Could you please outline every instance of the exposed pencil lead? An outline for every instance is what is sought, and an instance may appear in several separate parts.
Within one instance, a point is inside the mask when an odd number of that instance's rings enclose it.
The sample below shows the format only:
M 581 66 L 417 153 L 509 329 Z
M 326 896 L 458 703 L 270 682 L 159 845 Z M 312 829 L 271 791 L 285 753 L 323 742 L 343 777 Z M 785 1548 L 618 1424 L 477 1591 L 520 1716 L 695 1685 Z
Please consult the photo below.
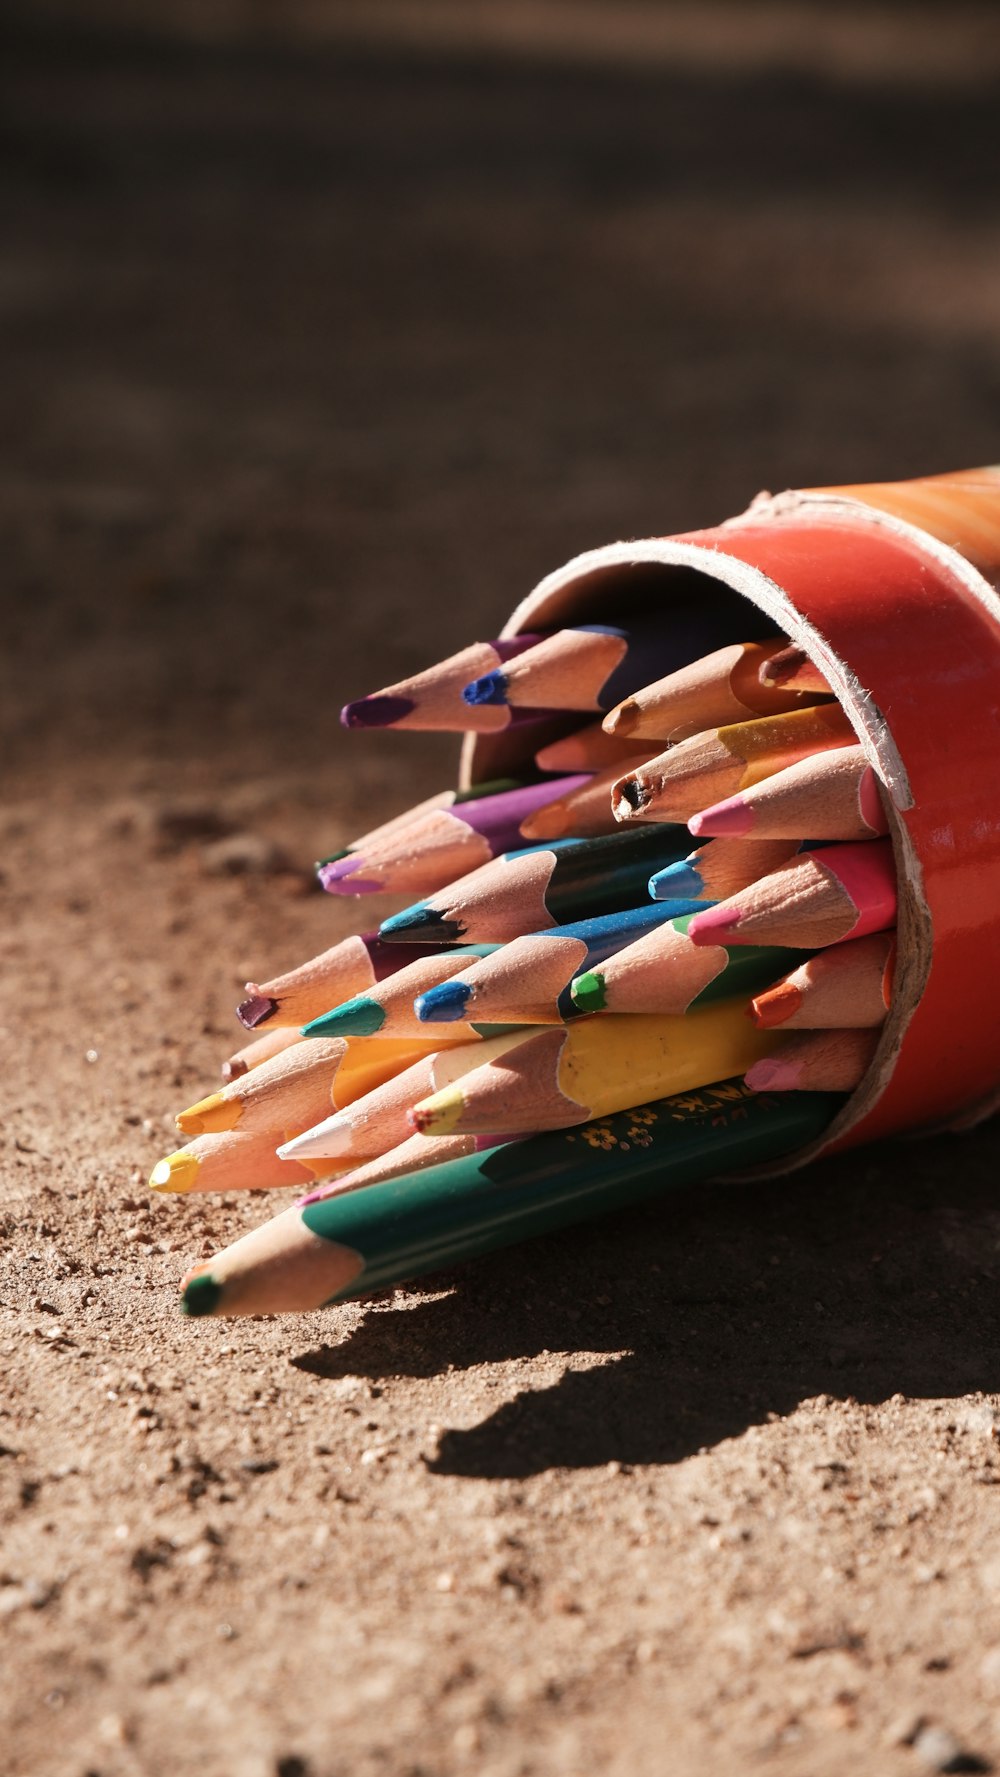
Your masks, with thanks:
M 200 1271 L 195 1270 L 183 1282 L 180 1306 L 182 1314 L 191 1317 L 203 1317 L 212 1315 L 222 1296 L 222 1289 L 209 1270 Z
M 426 1023 L 453 1022 L 463 1019 L 470 1001 L 474 996 L 471 985 L 456 980 L 443 982 L 432 987 L 415 1000 L 414 1007 L 419 1020 Z
M 340 718 L 342 725 L 348 728 L 377 728 L 391 726 L 413 711 L 415 706 L 413 700 L 401 697 L 376 694 L 347 704 L 343 707 Z
M 185 1193 L 193 1189 L 198 1178 L 199 1166 L 197 1159 L 180 1150 L 158 1161 L 149 1178 L 150 1189 L 164 1193 Z
M 507 700 L 507 676 L 502 670 L 496 669 L 468 683 L 462 690 L 463 701 L 473 707 L 488 705 L 504 705 Z
M 237 1016 L 244 1027 L 249 1030 L 255 1029 L 272 1017 L 278 1008 L 277 1000 L 262 994 L 256 984 L 247 982 L 246 987 L 247 998 L 241 1002 L 237 1008 Z

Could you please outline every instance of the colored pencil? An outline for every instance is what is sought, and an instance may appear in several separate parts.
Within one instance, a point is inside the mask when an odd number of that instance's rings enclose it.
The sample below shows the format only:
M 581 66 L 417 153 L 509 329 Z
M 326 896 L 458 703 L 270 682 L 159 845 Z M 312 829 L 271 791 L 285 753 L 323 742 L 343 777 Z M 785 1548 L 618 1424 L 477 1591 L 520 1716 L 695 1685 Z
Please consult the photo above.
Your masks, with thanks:
M 570 986 L 570 996 L 579 1013 L 680 1015 L 694 1005 L 716 998 L 748 993 L 776 979 L 801 953 L 781 948 L 747 947 L 730 952 L 722 946 L 695 946 L 686 938 L 691 914 L 652 929 L 602 962 L 579 974 Z
M 427 1037 L 433 1034 L 420 1021 L 414 1008 L 414 1001 L 429 989 L 466 969 L 476 960 L 494 952 L 498 947 L 494 945 L 457 946 L 444 952 L 430 950 L 366 993 L 348 1000 L 308 1024 L 303 1033 L 306 1037 L 349 1036 L 380 1037 Z M 479 1034 L 470 1023 L 455 1027 L 462 1040 L 473 1041 Z
M 876 1028 L 884 1022 L 890 1003 L 896 948 L 895 933 L 890 931 L 843 942 L 808 959 L 750 1002 L 750 1015 L 759 1028 L 806 1029 L 829 1028 Z
M 536 645 L 543 638 L 533 633 L 515 637 L 475 643 L 427 669 L 364 698 L 347 704 L 341 712 L 342 725 L 354 728 L 389 728 L 458 732 L 475 726 L 482 732 L 507 727 L 510 718 L 506 712 L 485 710 L 474 719 L 461 694 L 466 683 L 500 666 Z
M 355 851 L 365 851 L 369 846 L 379 843 L 423 819 L 427 815 L 521 787 L 521 780 L 507 777 L 494 779 L 465 789 L 451 788 L 433 795 L 357 837 L 335 851 L 316 861 L 317 870 L 348 856 Z
M 300 1312 L 383 1289 L 534 1236 L 557 1231 L 585 1217 L 625 1207 L 727 1173 L 766 1164 L 820 1136 L 841 1101 L 821 1094 L 754 1095 L 730 1080 L 696 1095 L 668 1098 L 579 1129 L 561 1131 L 394 1178 L 365 1190 L 287 1210 L 188 1272 L 182 1286 L 181 1310 L 192 1316 Z
M 762 662 L 759 669 L 759 674 L 762 685 L 817 694 L 832 693 L 832 689 L 825 677 L 810 659 L 804 649 L 794 644 L 789 644 L 774 653 Z
M 851 1092 L 857 1088 L 871 1064 L 877 1046 L 879 1032 L 868 1029 L 807 1031 L 791 1036 L 780 1053 L 760 1060 L 748 1070 L 745 1077 L 747 1085 L 754 1091 L 794 1091 Z
M 802 759 L 745 790 L 696 813 L 688 822 L 690 831 L 698 837 L 713 836 L 731 838 L 756 837 L 771 839 L 807 837 L 817 840 L 858 840 L 883 835 L 889 830 L 878 779 L 859 745 L 840 747 Z
M 745 1017 L 743 1002 L 726 1000 L 683 1015 L 583 1018 L 562 1027 L 523 1033 L 521 1042 L 509 1042 L 505 1053 L 491 1063 L 473 1067 L 462 1078 L 417 1101 L 410 1114 L 410 1126 L 420 1133 L 444 1134 L 528 1131 L 565 1127 L 640 1104 L 650 1098 L 701 1087 L 751 1065 L 783 1039 L 757 1030 Z
M 564 922 L 622 910 L 643 897 L 651 870 L 659 869 L 680 855 L 690 842 L 685 828 L 650 828 L 583 840 L 563 840 L 506 854 L 427 899 L 384 921 L 379 936 L 390 942 L 503 942 L 528 932 L 544 930 Z
M 228 1083 L 241 1077 L 249 1071 L 302 1039 L 297 1029 L 276 1028 L 268 1031 L 236 1051 L 223 1062 L 220 1070 L 223 1081 Z
M 614 813 L 619 821 L 686 821 L 698 811 L 753 784 L 799 759 L 826 749 L 854 744 L 855 732 L 839 704 L 832 702 L 718 728 L 683 740 L 637 770 L 622 777 L 613 790 Z
M 261 984 L 247 982 L 247 997 L 236 1010 L 246 1029 L 258 1029 L 262 1024 L 300 1027 L 349 998 L 373 988 L 410 963 L 428 955 L 428 945 L 387 944 L 374 931 L 344 938 L 337 944 L 294 969 Z
M 593 968 L 624 946 L 632 946 L 639 936 L 702 904 L 681 901 L 657 905 L 647 902 L 637 908 L 518 937 L 423 992 L 413 1006 L 425 1034 L 434 1023 L 446 1024 L 449 1032 L 457 1027 L 454 1021 L 472 1016 L 510 1024 L 560 1023 L 586 1009 L 574 1005 L 569 992 L 570 983 L 584 968 Z
M 797 856 L 747 889 L 694 917 L 689 927 L 689 937 L 695 944 L 781 944 L 804 949 L 816 949 L 893 926 L 896 918 L 896 884 L 891 843 L 888 838 L 833 846 Z
M 503 1145 L 502 1138 L 491 1134 L 487 1137 L 460 1135 L 435 1137 L 413 1134 L 385 1152 L 322 1181 L 299 1200 L 302 1205 L 368 1187 L 388 1179 L 483 1151 L 487 1148 Z
M 433 812 L 382 840 L 319 869 L 319 881 L 328 893 L 358 896 L 376 893 L 427 895 L 503 853 L 522 845 L 522 825 L 547 803 L 584 788 L 592 779 L 585 773 L 556 778 Z M 605 794 L 608 830 L 615 826 L 610 811 L 610 796 Z
M 624 770 L 636 768 L 648 760 L 648 753 L 636 753 L 586 778 L 574 788 L 565 789 L 546 803 L 542 804 L 522 822 L 520 832 L 525 843 L 565 837 L 592 837 L 616 831 L 616 822 L 612 806 L 612 790 Z
M 687 662 L 720 621 L 710 610 L 690 611 L 680 609 L 665 622 L 660 615 L 638 615 L 625 626 L 590 624 L 564 629 L 546 637 L 525 653 L 480 675 L 471 676 L 461 695 L 471 711 L 485 708 L 586 711 L 608 710 L 652 679 Z
M 336 1170 L 335 1163 L 317 1162 L 312 1166 L 280 1159 L 276 1153 L 273 1135 L 232 1130 L 221 1134 L 202 1135 L 159 1161 L 150 1175 L 149 1186 L 157 1194 L 183 1194 L 293 1188 L 300 1192 L 326 1173 Z
M 460 1080 L 465 1073 L 496 1063 L 510 1049 L 524 1042 L 525 1028 L 476 1043 L 440 1047 L 364 1095 L 320 1121 L 280 1147 L 281 1158 L 310 1162 L 328 1158 L 339 1164 L 370 1159 L 405 1140 L 413 1130 L 408 1115 L 416 1103 Z M 515 1123 L 513 1130 L 527 1126 Z
M 653 900 L 686 899 L 712 901 L 725 899 L 778 867 L 801 850 L 798 841 L 751 840 L 724 840 L 702 844 L 682 859 L 655 873 L 649 880 L 648 891 Z
M 604 720 L 605 731 L 621 739 L 668 741 L 682 733 L 688 735 L 766 715 L 788 712 L 816 699 L 797 690 L 761 683 L 760 667 L 781 645 L 779 637 L 767 642 L 733 643 L 686 665 L 638 691 L 611 710 Z
M 601 771 L 621 760 L 623 764 L 637 751 L 632 744 L 605 733 L 599 722 L 592 722 L 541 748 L 534 756 L 537 769 L 548 772 Z
M 336 1108 L 344 1106 L 439 1046 L 424 1034 L 422 1039 L 378 1041 L 366 1038 L 329 1038 L 291 1046 L 242 1077 L 178 1113 L 175 1123 L 184 1135 L 218 1134 L 237 1127 L 244 1132 L 270 1132 L 276 1141 L 301 1132 Z

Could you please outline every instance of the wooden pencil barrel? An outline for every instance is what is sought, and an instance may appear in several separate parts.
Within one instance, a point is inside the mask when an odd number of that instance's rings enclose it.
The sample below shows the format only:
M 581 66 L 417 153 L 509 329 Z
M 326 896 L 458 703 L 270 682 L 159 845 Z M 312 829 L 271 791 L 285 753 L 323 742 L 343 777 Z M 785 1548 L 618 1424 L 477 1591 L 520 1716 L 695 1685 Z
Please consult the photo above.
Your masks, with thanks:
M 641 595 L 663 603 L 691 595 L 735 598 L 733 638 L 741 640 L 738 600 L 747 599 L 759 612 L 747 634 L 779 629 L 805 649 L 835 689 L 885 790 L 899 878 L 899 945 L 893 1004 L 869 1072 L 819 1145 L 793 1156 L 793 1166 L 832 1150 L 923 1126 L 969 1123 L 1000 1101 L 1000 817 L 995 810 L 1000 768 L 1000 602 L 989 581 L 1000 578 L 1000 471 L 986 470 L 959 476 L 843 490 L 825 489 L 758 497 L 748 512 L 713 529 L 593 549 L 546 578 L 515 612 L 505 633 L 614 615 L 616 601 Z M 493 739 L 479 738 L 464 754 L 463 768 L 481 778 L 509 762 Z

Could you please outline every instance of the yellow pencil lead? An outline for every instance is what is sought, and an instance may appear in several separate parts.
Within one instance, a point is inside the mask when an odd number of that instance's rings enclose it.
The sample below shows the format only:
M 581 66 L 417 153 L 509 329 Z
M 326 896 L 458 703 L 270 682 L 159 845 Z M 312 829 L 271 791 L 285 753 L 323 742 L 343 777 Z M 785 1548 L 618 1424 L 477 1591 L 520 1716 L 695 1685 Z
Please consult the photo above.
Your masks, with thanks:
M 152 1190 L 164 1193 L 184 1193 L 195 1189 L 199 1171 L 198 1159 L 180 1150 L 159 1161 L 150 1175 L 149 1184 Z
M 411 1109 L 408 1120 L 416 1132 L 425 1135 L 444 1135 L 452 1132 L 460 1120 L 464 1109 L 464 1100 L 460 1088 L 452 1086 L 432 1095 L 421 1101 Z
M 220 1091 L 211 1094 L 177 1114 L 175 1121 L 182 1133 L 193 1136 L 209 1133 L 219 1133 L 235 1127 L 240 1119 L 242 1108 L 241 1099 L 228 1097 Z

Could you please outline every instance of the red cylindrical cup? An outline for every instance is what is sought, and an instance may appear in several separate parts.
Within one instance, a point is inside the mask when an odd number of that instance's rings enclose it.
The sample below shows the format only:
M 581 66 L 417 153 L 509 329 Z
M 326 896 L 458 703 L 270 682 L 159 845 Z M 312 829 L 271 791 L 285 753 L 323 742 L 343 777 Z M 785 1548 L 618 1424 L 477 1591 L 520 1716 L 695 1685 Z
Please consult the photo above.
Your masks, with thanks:
M 747 599 L 816 662 L 836 691 L 885 790 L 899 878 L 899 947 L 892 1006 L 871 1068 L 820 1144 L 795 1156 L 795 1164 L 825 1152 L 923 1125 L 968 1122 L 992 1109 L 1000 1091 L 1000 815 L 997 786 L 1000 757 L 1000 602 L 989 581 L 1000 578 L 1000 471 L 985 470 L 920 482 L 761 496 L 747 513 L 713 529 L 590 550 L 545 579 L 515 612 L 505 632 L 613 617 L 625 595 L 663 602 L 692 594 L 734 599 L 733 640 L 740 635 L 739 598 Z M 510 762 L 510 736 L 480 738 L 465 752 L 464 769 L 489 777 Z

